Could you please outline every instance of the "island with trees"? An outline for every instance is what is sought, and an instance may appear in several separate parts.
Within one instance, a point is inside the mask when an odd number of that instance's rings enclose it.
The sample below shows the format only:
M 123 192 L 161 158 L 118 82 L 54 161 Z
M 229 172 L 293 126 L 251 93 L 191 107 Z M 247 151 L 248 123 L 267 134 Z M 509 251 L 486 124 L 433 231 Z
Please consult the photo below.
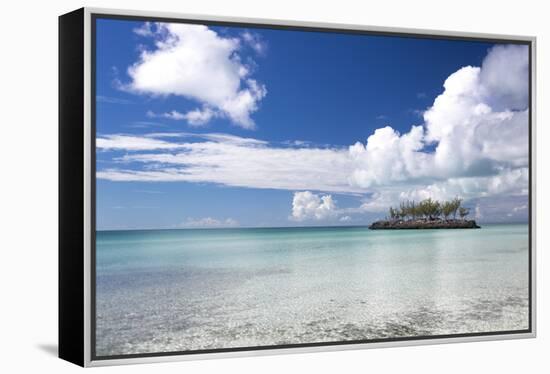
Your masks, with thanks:
M 466 219 L 471 210 L 462 206 L 462 199 L 458 198 L 448 201 L 439 201 L 429 198 L 419 202 L 411 201 L 405 201 L 401 202 L 399 208 L 390 207 L 386 219 L 373 222 L 368 229 L 456 229 L 479 228 L 475 220 Z

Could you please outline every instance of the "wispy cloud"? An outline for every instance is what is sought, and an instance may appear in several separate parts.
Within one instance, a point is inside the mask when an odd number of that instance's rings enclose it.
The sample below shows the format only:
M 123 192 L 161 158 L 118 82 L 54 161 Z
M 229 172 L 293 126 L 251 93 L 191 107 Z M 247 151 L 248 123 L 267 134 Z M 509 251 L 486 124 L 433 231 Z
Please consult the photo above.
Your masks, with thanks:
M 152 111 L 147 111 L 146 115 L 150 118 L 163 118 L 173 120 L 184 120 L 192 127 L 201 127 L 205 125 L 213 118 L 220 116 L 210 108 L 206 107 L 202 109 L 197 108 L 187 112 L 183 113 L 173 110 L 168 112 L 160 113 L 156 113 Z
M 423 118 L 425 111 L 426 110 L 414 109 L 409 109 L 408 108 L 407 113 L 410 113 L 420 118 Z
M 266 55 L 267 49 L 267 44 L 262 38 L 260 34 L 252 32 L 247 30 L 241 34 L 242 40 L 249 46 L 258 54 L 262 56 Z
M 96 139 L 96 147 L 100 150 L 114 150 L 137 151 L 166 150 L 173 150 L 184 147 L 183 145 L 169 142 L 144 136 L 138 136 L 114 134 L 115 135 L 107 135 L 101 136 Z
M 114 97 L 109 96 L 97 95 L 96 97 L 96 101 L 101 103 L 116 104 L 132 104 L 132 101 L 125 99 Z
M 514 211 L 512 212 L 517 212 L 525 210 L 529 209 L 528 208 L 527 204 L 522 204 L 524 205 L 517 206 L 512 209 Z
M 113 158 L 124 164 L 130 162 L 152 167 L 135 169 L 113 168 L 100 170 L 97 174 L 98 178 L 120 181 L 172 181 L 205 182 L 243 187 L 297 190 L 308 189 L 347 192 L 351 191 L 358 192 L 362 189 L 351 187 L 346 181 L 350 166 L 347 149 L 329 149 L 282 147 L 272 147 L 265 141 L 226 134 L 205 134 L 169 133 L 167 134 L 152 134 L 148 136 L 116 135 L 103 136 L 97 139 L 97 148 L 106 151 L 118 151 L 123 154 Z
M 163 191 L 153 190 L 134 190 L 133 192 L 137 193 L 152 194 L 161 194 L 165 193 Z
M 123 125 L 123 127 L 130 128 L 138 128 L 145 129 L 143 128 L 163 127 L 167 127 L 167 125 L 159 122 L 145 121 L 138 121 Z
M 162 118 L 174 120 L 183 120 L 185 119 L 185 115 L 175 110 L 169 111 L 171 112 L 158 113 L 158 114 L 150 110 L 146 112 L 146 116 L 150 118 Z
M 219 219 L 214 218 L 210 217 L 201 218 L 197 219 L 193 218 L 188 218 L 183 222 L 178 225 L 178 227 L 183 228 L 229 228 L 236 227 L 240 226 L 239 222 L 233 218 Z

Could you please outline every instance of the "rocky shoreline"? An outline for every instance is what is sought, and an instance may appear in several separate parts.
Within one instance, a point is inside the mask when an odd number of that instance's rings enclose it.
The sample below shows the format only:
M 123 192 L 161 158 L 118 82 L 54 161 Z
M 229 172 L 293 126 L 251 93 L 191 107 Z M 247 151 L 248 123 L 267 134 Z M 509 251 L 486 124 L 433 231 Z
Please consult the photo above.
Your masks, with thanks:
M 374 222 L 367 227 L 372 230 L 387 229 L 476 229 L 481 227 L 477 225 L 476 220 L 447 220 L 438 219 L 434 220 L 382 220 Z

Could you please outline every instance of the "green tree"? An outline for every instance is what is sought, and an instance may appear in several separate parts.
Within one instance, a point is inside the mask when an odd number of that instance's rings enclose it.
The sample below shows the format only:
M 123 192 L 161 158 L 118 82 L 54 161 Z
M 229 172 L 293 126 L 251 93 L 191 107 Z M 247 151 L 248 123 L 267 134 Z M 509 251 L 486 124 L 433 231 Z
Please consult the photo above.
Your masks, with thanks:
M 423 200 L 418 203 L 418 209 L 423 218 L 428 218 L 430 214 L 430 202 L 427 200 Z
M 435 219 L 436 218 L 440 215 L 441 211 L 440 205 L 439 201 L 433 200 L 430 198 L 423 200 L 422 203 L 424 203 L 424 214 L 431 220 Z
M 399 217 L 401 217 L 401 219 L 405 219 L 406 218 L 408 214 L 407 209 L 407 205 L 403 200 L 399 205 Z
M 459 209 L 459 214 L 461 219 L 464 220 L 464 219 L 470 212 L 471 211 L 467 208 L 461 207 Z
M 417 216 L 418 215 L 416 202 L 413 200 L 409 202 L 408 203 L 409 214 L 413 220 L 416 220 Z
M 448 220 L 448 217 L 455 212 L 456 212 L 454 201 L 446 201 L 441 204 L 441 212 L 445 220 Z
M 391 220 L 395 220 L 397 217 L 397 213 L 393 207 L 390 207 L 389 210 L 389 215 Z
M 441 209 L 441 203 L 438 201 L 434 201 L 433 204 L 433 217 L 435 218 L 439 218 L 442 212 Z
M 446 221 L 452 215 L 455 220 L 457 213 L 462 220 L 469 214 L 470 210 L 461 206 L 462 202 L 462 199 L 456 197 L 449 201 L 439 201 L 428 198 L 417 202 L 413 200 L 407 200 L 399 202 L 399 207 L 396 208 L 392 207 L 389 208 L 389 218 L 392 220 L 403 219 L 401 220 L 410 219 L 415 220 L 420 217 L 426 219 L 432 220 L 441 218 L 442 215 Z
M 461 207 L 462 199 L 455 197 L 451 202 L 453 208 L 452 215 L 453 213 L 453 218 L 456 219 L 456 216 L 457 212 Z

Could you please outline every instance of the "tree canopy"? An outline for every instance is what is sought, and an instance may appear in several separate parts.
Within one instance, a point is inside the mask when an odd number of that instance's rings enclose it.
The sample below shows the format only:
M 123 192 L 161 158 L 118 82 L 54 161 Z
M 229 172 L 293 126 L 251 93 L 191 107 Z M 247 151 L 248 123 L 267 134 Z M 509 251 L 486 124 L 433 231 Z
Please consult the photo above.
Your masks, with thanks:
M 448 201 L 441 201 L 430 199 L 432 198 L 425 199 L 417 203 L 413 200 L 402 201 L 397 208 L 391 207 L 389 209 L 389 219 L 394 220 L 403 219 L 401 220 L 410 219 L 414 220 L 419 219 L 430 219 L 428 220 L 441 219 L 448 220 L 451 216 L 456 219 L 457 214 L 463 219 L 468 216 L 470 211 L 468 208 L 462 207 L 462 199 L 457 197 Z

